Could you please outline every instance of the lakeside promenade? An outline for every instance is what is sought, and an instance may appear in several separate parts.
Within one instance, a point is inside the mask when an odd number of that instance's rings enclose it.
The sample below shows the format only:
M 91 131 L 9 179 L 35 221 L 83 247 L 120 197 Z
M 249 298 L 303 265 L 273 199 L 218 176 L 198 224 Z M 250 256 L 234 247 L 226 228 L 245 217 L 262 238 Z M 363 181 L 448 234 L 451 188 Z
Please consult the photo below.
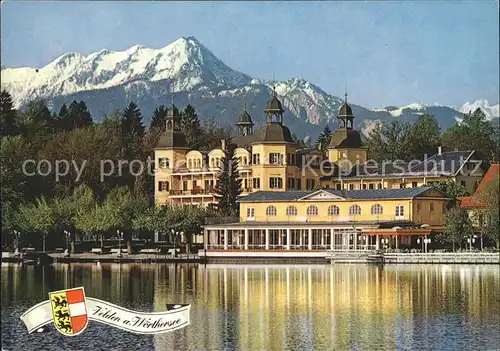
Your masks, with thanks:
M 200 254 L 178 254 L 174 256 L 167 254 L 150 254 L 140 253 L 131 255 L 124 253 L 120 257 L 115 253 L 104 254 L 86 253 L 73 254 L 69 256 L 63 253 L 49 253 L 45 255 L 54 263 L 174 263 L 229 263 L 234 264 L 259 263 L 264 264 L 268 263 L 323 264 L 348 264 L 352 263 L 371 264 L 494 264 L 500 265 L 500 253 L 475 252 L 421 253 L 367 252 L 337 251 L 330 251 L 318 252 L 318 256 L 309 258 L 299 257 L 276 257 L 254 255 L 245 258 L 237 257 L 214 257 L 206 256 L 201 250 Z M 2 262 L 12 262 L 41 263 L 31 256 L 27 257 L 15 256 L 11 253 L 2 252 Z M 36 253 L 42 255 L 46 254 Z

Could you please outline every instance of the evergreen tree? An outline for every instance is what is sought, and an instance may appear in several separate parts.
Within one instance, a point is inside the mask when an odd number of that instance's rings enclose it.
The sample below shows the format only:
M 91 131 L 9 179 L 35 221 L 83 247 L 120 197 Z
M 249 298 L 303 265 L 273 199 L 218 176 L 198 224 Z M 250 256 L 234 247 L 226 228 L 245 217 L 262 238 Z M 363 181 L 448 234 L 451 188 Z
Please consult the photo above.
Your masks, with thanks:
M 316 146 L 319 150 L 325 152 L 330 142 L 331 136 L 332 136 L 332 132 L 330 128 L 326 125 L 323 130 L 323 131 L 319 136 L 316 142 Z
M 69 118 L 70 117 L 68 108 L 67 108 L 66 104 L 63 104 L 60 109 L 58 113 L 57 118 L 58 130 L 61 131 L 67 131 L 72 129 L 72 124 Z
M 16 123 L 16 111 L 14 107 L 11 95 L 4 89 L 2 89 L 0 95 L 0 130 L 2 136 L 15 135 L 19 133 L 18 127 Z
M 160 105 L 160 106 L 156 108 L 153 114 L 149 127 L 149 131 L 151 131 L 155 129 L 162 131 L 162 132 L 166 130 L 166 117 L 167 111 L 164 105 Z
M 188 147 L 197 150 L 200 148 L 200 141 L 202 136 L 202 132 L 199 119 L 193 106 L 188 104 L 185 109 L 181 113 L 181 127 L 186 137 L 186 140 Z
M 419 117 L 418 121 L 413 125 L 410 128 L 408 137 L 409 155 L 411 159 L 423 160 L 425 154 L 429 157 L 437 152 L 437 148 L 441 145 L 441 141 L 440 128 L 438 123 L 434 116 L 426 114 Z
M 219 196 L 219 201 L 218 205 L 220 213 L 225 216 L 229 216 L 237 214 L 238 210 L 237 198 L 241 193 L 241 179 L 238 172 L 238 162 L 234 152 L 235 148 L 233 144 L 231 144 L 231 139 L 226 139 L 225 144 L 224 157 L 222 158 L 218 174 L 218 180 L 216 188 L 216 192 Z
M 69 105 L 68 118 L 68 122 L 65 126 L 65 129 L 68 130 L 76 128 L 84 128 L 89 126 L 93 124 L 93 121 L 90 113 L 87 108 L 86 104 L 82 101 L 78 102 L 75 100 Z
M 124 136 L 129 138 L 133 140 L 137 140 L 141 139 L 144 135 L 145 129 L 142 122 L 142 115 L 139 108 L 134 102 L 130 102 L 129 106 L 123 111 L 122 116 L 122 132 Z

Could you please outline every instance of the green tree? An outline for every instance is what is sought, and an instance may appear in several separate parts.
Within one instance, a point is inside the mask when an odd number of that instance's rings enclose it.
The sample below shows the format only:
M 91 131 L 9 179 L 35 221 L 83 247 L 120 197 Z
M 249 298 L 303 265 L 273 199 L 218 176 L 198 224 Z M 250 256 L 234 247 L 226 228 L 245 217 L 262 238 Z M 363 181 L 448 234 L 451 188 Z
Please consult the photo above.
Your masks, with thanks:
M 55 234 L 55 222 L 54 218 L 55 216 L 53 208 L 45 197 L 40 197 L 34 203 L 22 204 L 19 207 L 19 222 L 18 224 L 23 232 L 41 235 L 42 247 L 45 252 L 46 246 L 46 239 L 49 234 Z M 54 242 L 58 239 L 52 235 L 51 242 Z
M 317 148 L 321 151 L 325 152 L 326 151 L 331 139 L 332 133 L 331 129 L 326 125 L 323 130 L 322 132 L 319 136 L 316 142 L 316 148 Z
M 408 138 L 409 153 L 411 159 L 423 160 L 425 154 L 429 157 L 435 154 L 438 148 L 441 144 L 441 137 L 439 124 L 435 118 L 431 115 L 427 114 L 420 116 L 416 123 L 410 127 Z
M 498 127 L 488 121 L 482 110 L 478 107 L 474 112 L 464 116 L 463 120 L 454 124 L 454 125 L 443 133 L 443 143 L 446 150 L 474 150 L 480 159 L 489 163 L 498 158 L 498 142 L 496 128 Z
M 463 209 L 456 205 L 448 210 L 445 216 L 445 227 L 443 233 L 438 236 L 438 240 L 442 242 L 452 244 L 453 250 L 455 252 L 455 247 L 463 242 L 465 238 L 474 234 L 473 227 L 471 221 L 467 212 Z
M 77 128 L 85 128 L 90 126 L 94 123 L 91 115 L 87 108 L 87 107 L 84 101 L 77 102 L 75 99 L 70 105 L 68 110 L 68 114 L 63 123 L 64 129 L 69 130 Z
M 455 200 L 459 197 L 461 197 L 469 195 L 469 194 L 466 188 L 460 184 L 459 184 L 452 180 L 443 180 L 433 184 L 434 187 L 440 190 L 449 196 L 453 197 Z
M 200 139 L 200 146 L 199 150 L 208 152 L 216 148 L 220 147 L 221 141 L 227 139 L 231 137 L 231 130 L 228 128 L 221 127 L 217 121 L 212 118 L 202 121 L 202 133 Z
M 409 145 L 410 126 L 407 122 L 399 121 L 392 121 L 389 123 L 383 124 L 381 127 L 377 126 L 371 132 L 366 145 L 369 147 L 369 158 L 379 162 L 384 161 L 396 161 L 396 160 L 411 161 L 411 156 L 408 151 Z
M 166 130 L 166 120 L 167 110 L 164 105 L 161 105 L 155 109 L 149 126 L 149 131 L 155 129 L 159 130 L 163 132 Z
M 486 206 L 477 209 L 476 220 L 478 222 L 481 235 L 488 237 L 496 244 L 497 249 L 500 249 L 500 208 L 499 191 L 500 177 L 498 176 L 489 181 L 479 196 L 477 200 Z
M 195 110 L 192 105 L 187 105 L 185 109 L 181 113 L 181 128 L 186 137 L 186 142 L 189 147 L 196 150 L 200 148 L 200 138 L 202 134 L 202 130 L 200 126 L 200 122 Z
M 16 119 L 17 111 L 15 110 L 11 95 L 3 88 L 0 93 L 0 125 L 1 135 L 4 136 L 15 135 L 19 133 L 19 131 Z
M 238 172 L 238 162 L 234 152 L 234 146 L 231 142 L 231 139 L 226 139 L 225 143 L 226 147 L 224 151 L 224 155 L 221 160 L 218 175 L 218 180 L 216 188 L 216 192 L 219 196 L 218 207 L 221 214 L 228 216 L 237 214 L 238 210 L 237 198 L 241 193 L 241 179 Z
M 21 132 L 26 139 L 37 147 L 41 148 L 48 138 L 50 138 L 57 128 L 57 124 L 43 100 L 35 100 L 28 103 L 25 109 L 20 114 L 20 128 Z

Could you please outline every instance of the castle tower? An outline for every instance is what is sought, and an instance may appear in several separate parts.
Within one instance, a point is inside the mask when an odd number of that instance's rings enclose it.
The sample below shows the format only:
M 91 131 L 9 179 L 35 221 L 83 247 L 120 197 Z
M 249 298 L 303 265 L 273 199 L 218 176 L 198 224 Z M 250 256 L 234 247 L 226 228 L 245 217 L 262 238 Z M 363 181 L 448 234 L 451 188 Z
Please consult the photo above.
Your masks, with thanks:
M 246 109 L 246 102 L 243 107 L 243 110 L 239 117 L 238 121 L 236 124 L 238 131 L 239 135 L 242 136 L 252 135 L 253 133 L 253 128 L 254 124 L 251 117 L 248 113 Z
M 330 161 L 339 164 L 341 169 L 346 170 L 352 165 L 359 164 L 366 162 L 367 148 L 362 143 L 361 136 L 359 132 L 353 129 L 354 125 L 354 116 L 351 108 L 347 102 L 347 94 L 346 92 L 344 102 L 340 108 L 337 116 L 338 126 L 331 138 L 328 148 L 328 157 Z

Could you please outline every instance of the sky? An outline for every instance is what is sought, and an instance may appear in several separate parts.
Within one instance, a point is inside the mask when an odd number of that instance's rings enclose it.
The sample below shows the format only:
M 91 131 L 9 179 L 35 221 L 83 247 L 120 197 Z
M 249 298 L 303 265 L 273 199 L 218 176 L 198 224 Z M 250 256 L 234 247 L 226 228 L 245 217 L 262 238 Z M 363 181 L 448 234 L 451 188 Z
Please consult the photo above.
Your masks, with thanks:
M 405 2 L 401 1 L 339 2 L 155 2 L 95 1 L 81 2 L 4 0 L 1 6 L 1 58 L 3 67 L 42 67 L 66 52 L 79 52 L 86 55 L 101 49 L 120 50 L 139 44 L 158 49 L 183 36 L 194 36 L 230 67 L 256 78 L 283 80 L 298 76 L 306 79 L 333 95 L 343 96 L 346 83 L 350 102 L 371 108 L 393 105 L 400 106 L 412 103 L 439 104 L 458 107 L 467 101 L 486 99 L 491 103 L 499 103 L 499 14 L 497 1 L 427 1 Z

